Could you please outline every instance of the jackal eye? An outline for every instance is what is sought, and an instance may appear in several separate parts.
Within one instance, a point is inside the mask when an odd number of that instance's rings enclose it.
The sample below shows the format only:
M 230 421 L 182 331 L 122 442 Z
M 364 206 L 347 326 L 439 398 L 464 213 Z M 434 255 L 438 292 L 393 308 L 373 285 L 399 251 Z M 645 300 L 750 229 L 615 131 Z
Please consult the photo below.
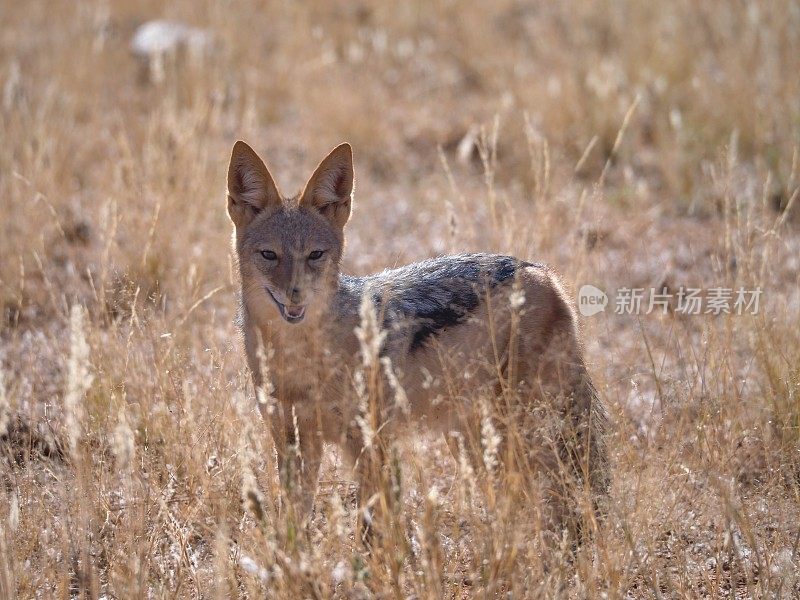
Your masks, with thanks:
M 308 257 L 311 260 L 316 260 L 322 257 L 323 253 L 323 251 L 319 250 L 315 250 L 310 253 Z
M 268 250 L 264 250 L 260 252 L 260 253 L 264 259 L 271 261 L 277 260 L 277 255 L 274 251 Z

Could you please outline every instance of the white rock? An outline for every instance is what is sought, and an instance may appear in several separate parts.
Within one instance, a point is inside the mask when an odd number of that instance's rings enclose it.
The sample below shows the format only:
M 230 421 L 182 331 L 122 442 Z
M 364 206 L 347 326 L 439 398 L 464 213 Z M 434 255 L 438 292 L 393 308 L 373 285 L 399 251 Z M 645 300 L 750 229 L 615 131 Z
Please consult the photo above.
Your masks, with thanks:
M 131 40 L 131 49 L 135 56 L 146 57 L 186 49 L 190 52 L 201 54 L 212 47 L 214 39 L 213 34 L 207 30 L 189 26 L 180 22 L 164 20 L 153 20 L 145 23 L 138 27 Z
M 130 46 L 131 51 L 143 66 L 143 78 L 152 81 L 160 81 L 164 79 L 164 68 L 166 60 L 180 61 L 185 56 L 194 62 L 199 62 L 206 58 L 214 51 L 216 43 L 215 35 L 209 30 L 193 27 L 181 22 L 165 20 L 153 20 L 145 23 L 138 27 L 131 39 Z

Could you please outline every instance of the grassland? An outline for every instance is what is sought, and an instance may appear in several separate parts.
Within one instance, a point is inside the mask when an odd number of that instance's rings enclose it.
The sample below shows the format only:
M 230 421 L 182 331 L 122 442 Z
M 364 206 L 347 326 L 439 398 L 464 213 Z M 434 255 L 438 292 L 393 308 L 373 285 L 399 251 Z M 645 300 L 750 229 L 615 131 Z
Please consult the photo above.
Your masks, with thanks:
M 265 3 L 223 0 L 33 2 L 0 5 L 0 557 L 0 598 L 421 597 L 800 598 L 800 29 L 798 2 L 579 0 L 567 3 L 430 1 Z M 609 407 L 612 485 L 607 517 L 579 551 L 542 546 L 520 473 L 501 473 L 501 481 L 457 469 L 444 443 L 424 435 L 397 448 L 394 464 L 402 464 L 401 500 L 390 532 L 370 556 L 355 543 L 351 483 L 331 452 L 322 480 L 315 521 L 299 532 L 280 503 L 266 428 L 256 413 L 234 321 L 236 281 L 224 193 L 229 148 L 241 137 L 263 153 L 284 192 L 299 187 L 325 152 L 344 139 L 354 146 L 357 183 L 344 270 L 358 275 L 452 250 L 500 251 L 548 263 L 560 271 L 573 294 L 587 282 L 612 295 L 607 311 L 582 320 L 587 359 L 599 392 Z M 613 292 L 621 287 L 678 291 L 682 287 L 763 289 L 758 314 L 614 313 Z M 136 26 L 153 17 L 179 20 L 214 31 L 217 43 L 209 56 L 168 63 L 160 81 L 146 81 L 127 44 Z

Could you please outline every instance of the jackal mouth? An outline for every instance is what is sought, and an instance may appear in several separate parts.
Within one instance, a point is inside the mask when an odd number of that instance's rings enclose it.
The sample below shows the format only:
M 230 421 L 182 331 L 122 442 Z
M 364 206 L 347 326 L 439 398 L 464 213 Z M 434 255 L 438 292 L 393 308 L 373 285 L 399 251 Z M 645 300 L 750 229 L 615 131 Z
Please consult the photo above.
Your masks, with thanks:
M 300 322 L 303 320 L 305 313 L 305 306 L 301 305 L 294 305 L 288 306 L 278 301 L 270 290 L 266 286 L 265 289 L 269 295 L 278 307 L 281 315 L 287 322 L 295 324 Z

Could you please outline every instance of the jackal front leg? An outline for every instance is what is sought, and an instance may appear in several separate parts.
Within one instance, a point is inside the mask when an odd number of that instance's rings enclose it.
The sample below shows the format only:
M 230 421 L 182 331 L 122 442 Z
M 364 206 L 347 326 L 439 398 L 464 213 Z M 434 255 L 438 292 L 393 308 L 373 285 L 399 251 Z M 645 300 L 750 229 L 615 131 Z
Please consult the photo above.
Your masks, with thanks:
M 380 436 L 373 439 L 366 446 L 359 427 L 350 427 L 344 449 L 354 467 L 354 472 L 358 485 L 356 503 L 358 512 L 357 527 L 357 537 L 366 548 L 371 551 L 374 544 L 382 535 L 380 524 L 386 524 L 385 518 L 393 512 L 394 497 L 393 490 L 398 489 L 398 482 L 393 480 L 393 473 L 386 459 L 387 451 Z
M 250 371 L 255 392 L 257 397 L 259 388 L 263 387 L 262 360 L 266 360 L 265 351 L 263 350 L 260 333 L 247 315 L 243 315 L 243 328 L 242 330 L 247 361 L 248 366 Z
M 290 407 L 281 417 L 272 419 L 272 431 L 276 449 L 278 467 L 282 489 L 291 507 L 300 522 L 309 522 L 317 487 L 322 454 L 322 438 L 318 431 L 308 425 L 306 417 Z

